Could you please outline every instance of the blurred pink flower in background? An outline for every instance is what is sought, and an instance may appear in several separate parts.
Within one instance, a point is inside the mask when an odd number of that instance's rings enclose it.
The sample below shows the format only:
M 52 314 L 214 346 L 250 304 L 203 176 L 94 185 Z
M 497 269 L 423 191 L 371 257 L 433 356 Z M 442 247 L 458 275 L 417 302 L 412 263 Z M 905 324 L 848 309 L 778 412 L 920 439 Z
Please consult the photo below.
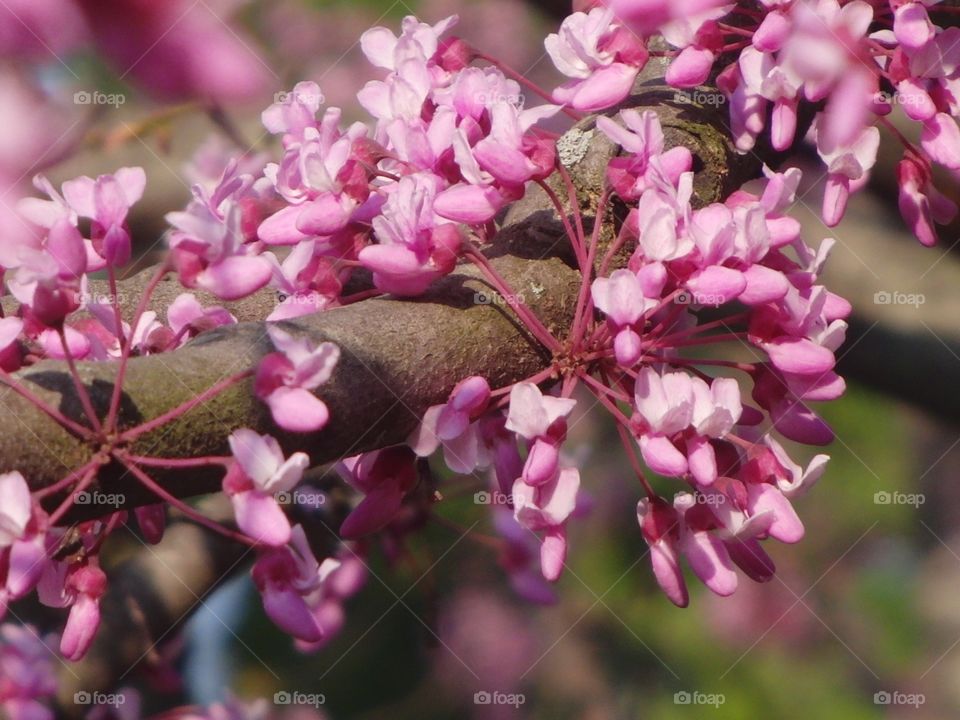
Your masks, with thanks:
M 87 19 L 99 51 L 109 59 L 122 79 L 129 77 L 145 87 L 152 95 L 165 100 L 200 98 L 224 103 L 254 99 L 278 81 L 260 56 L 255 41 L 228 21 L 229 14 L 238 3 L 232 1 L 208 3 L 185 0 L 158 3 L 151 0 L 76 0 Z
M 471 589 L 467 588 L 453 596 L 442 610 L 439 625 L 439 636 L 445 648 L 438 655 L 436 673 L 440 684 L 448 688 L 456 697 L 473 699 L 476 692 L 516 693 L 519 689 L 518 680 L 531 668 L 537 657 L 538 651 L 534 626 L 517 606 L 485 589 Z M 512 705 L 476 705 L 472 716 L 485 719 L 518 717 L 518 710 Z

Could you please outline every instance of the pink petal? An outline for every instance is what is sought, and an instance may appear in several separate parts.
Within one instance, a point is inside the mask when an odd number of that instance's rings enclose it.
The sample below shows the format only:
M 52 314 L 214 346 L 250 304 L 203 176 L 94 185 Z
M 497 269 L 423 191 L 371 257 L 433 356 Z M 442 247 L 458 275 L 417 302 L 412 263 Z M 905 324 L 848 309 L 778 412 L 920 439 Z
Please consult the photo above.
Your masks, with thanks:
M 340 529 L 340 535 L 345 539 L 356 539 L 371 534 L 380 530 L 390 523 L 396 516 L 400 509 L 404 495 L 395 484 L 385 483 L 369 492 L 345 520 Z
M 289 431 L 302 433 L 318 431 L 326 425 L 329 419 L 329 412 L 326 405 L 309 391 L 303 388 L 279 387 L 265 399 L 271 410 L 274 421 L 282 428 Z
M 645 462 L 654 472 L 670 477 L 679 477 L 686 473 L 688 469 L 687 459 L 673 444 L 669 439 L 663 436 L 649 435 L 642 435 L 639 440 L 640 449 Z
M 751 514 L 759 514 L 765 511 L 772 511 L 775 518 L 768 531 L 770 536 L 785 543 L 796 543 L 804 537 L 804 528 L 802 523 L 789 500 L 773 485 L 766 483 L 750 483 L 747 488 L 748 492 L 748 508 Z
M 271 280 L 272 270 L 268 261 L 262 257 L 234 256 L 225 259 L 207 268 L 197 278 L 198 286 L 226 300 L 237 300 L 249 296 L 266 285 Z
M 293 590 L 285 589 L 281 590 L 273 589 L 267 589 L 262 596 L 265 613 L 281 630 L 296 638 L 309 642 L 317 642 L 323 638 L 324 634 L 302 596 Z
M 75 662 L 81 659 L 89 649 L 92 643 L 100 624 L 100 614 L 98 601 L 85 594 L 79 594 L 69 613 L 68 619 L 61 638 L 60 647 L 61 653 L 65 659 Z
M 657 582 L 669 600 L 679 607 L 686 607 L 689 602 L 689 596 L 680 566 L 675 548 L 668 541 L 660 540 L 650 546 L 650 554 L 653 571 Z
M 545 579 L 551 582 L 558 580 L 564 568 L 567 550 L 566 534 L 562 527 L 550 529 L 543 539 L 540 550 L 541 571 Z
M 732 562 L 723 542 L 709 531 L 693 531 L 686 534 L 681 548 L 695 574 L 710 590 L 721 596 L 729 596 L 737 589 L 738 580 Z
M 783 371 L 799 374 L 821 374 L 831 370 L 834 366 L 835 360 L 834 354 L 828 349 L 808 339 L 782 336 L 763 344 L 774 366 Z
M 255 540 L 272 547 L 280 547 L 288 543 L 291 537 L 291 527 L 289 521 L 274 496 L 265 494 L 254 490 L 249 490 L 235 495 L 231 498 L 237 525 L 243 532 Z

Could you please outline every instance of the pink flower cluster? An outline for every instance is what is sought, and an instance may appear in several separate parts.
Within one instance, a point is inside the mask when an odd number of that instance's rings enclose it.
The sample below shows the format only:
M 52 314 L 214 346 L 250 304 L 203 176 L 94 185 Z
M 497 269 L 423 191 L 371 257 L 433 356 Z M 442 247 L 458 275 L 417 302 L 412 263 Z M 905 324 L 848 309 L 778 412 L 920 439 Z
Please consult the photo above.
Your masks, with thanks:
M 772 147 L 785 151 L 797 141 L 798 117 L 803 103 L 818 108 L 811 135 L 828 173 L 822 210 L 823 222 L 832 227 L 842 219 L 850 192 L 865 186 L 879 146 L 878 124 L 892 129 L 905 148 L 898 172 L 901 214 L 918 240 L 929 246 L 937 240 L 935 224 L 947 224 L 957 215 L 957 207 L 933 186 L 932 174 L 935 164 L 952 171 L 960 170 L 960 111 L 955 88 L 958 78 L 957 29 L 950 26 L 950 9 L 934 2 L 806 0 L 761 0 L 759 5 L 709 0 L 664 3 L 660 0 L 595 0 L 565 20 L 559 32 L 547 38 L 546 47 L 558 70 L 573 79 L 553 92 L 556 101 L 578 109 L 593 111 L 614 107 L 629 95 L 633 80 L 649 59 L 645 41 L 660 34 L 672 47 L 666 81 L 680 91 L 705 85 L 716 71 L 716 86 L 727 96 L 734 140 L 741 151 L 751 151 L 759 134 L 767 129 Z M 895 106 L 919 126 L 920 144 L 909 141 L 885 119 Z M 716 68 L 717 58 L 733 51 L 739 55 L 731 64 Z
M 50 640 L 41 638 L 33 627 L 6 623 L 0 625 L 0 710 L 12 720 L 52 720 L 54 714 L 45 703 L 56 694 L 57 686 L 54 670 L 54 658 L 49 652 L 47 644 Z

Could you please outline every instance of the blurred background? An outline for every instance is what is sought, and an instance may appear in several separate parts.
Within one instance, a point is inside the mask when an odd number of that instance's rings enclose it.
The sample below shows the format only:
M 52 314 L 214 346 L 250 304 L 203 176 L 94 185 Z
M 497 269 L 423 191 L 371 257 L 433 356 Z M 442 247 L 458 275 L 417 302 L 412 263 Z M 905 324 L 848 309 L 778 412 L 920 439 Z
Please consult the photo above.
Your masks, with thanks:
M 822 410 L 838 434 L 826 476 L 797 506 L 808 535 L 798 546 L 769 545 L 779 571 L 772 582 L 756 586 L 745 578 L 733 598 L 716 598 L 695 583 L 690 609 L 675 609 L 656 589 L 633 508 L 639 496 L 612 428 L 591 415 L 572 423 L 570 450 L 578 454 L 592 509 L 570 525 L 572 554 L 552 607 L 530 605 L 513 594 L 499 565 L 488 508 L 475 504 L 482 480 L 448 477 L 433 521 L 399 550 L 371 547 L 371 574 L 364 589 L 348 603 L 345 629 L 314 656 L 301 654 L 264 618 L 256 592 L 243 573 L 201 604 L 182 638 L 170 638 L 160 649 L 185 671 L 186 682 L 173 701 L 161 698 L 135 673 L 124 680 L 146 691 L 148 709 L 288 693 L 324 695 L 320 712 L 331 718 L 757 718 L 942 718 L 960 716 L 960 413 L 960 263 L 956 227 L 943 232 L 941 246 L 925 250 L 912 240 L 896 214 L 895 148 L 879 161 L 869 191 L 856 196 L 842 225 L 830 231 L 819 222 L 820 167 L 802 152 L 792 161 L 807 171 L 798 210 L 811 242 L 838 238 L 825 282 L 857 307 L 855 331 L 840 355 L 850 383 L 847 395 Z M 274 153 L 258 113 L 298 80 L 316 80 L 330 104 L 344 107 L 346 119 L 362 119 L 353 94 L 374 75 L 359 50 L 360 33 L 378 23 L 396 30 L 403 16 L 414 12 L 429 23 L 458 12 L 457 33 L 547 88 L 558 82 L 541 41 L 559 23 L 555 7 L 515 0 L 394 2 L 344 2 L 196 0 L 1 0 L 0 16 L 0 230 L 7 239 L 24 230 L 10 210 L 39 170 L 55 181 L 141 164 L 148 172 L 147 194 L 131 219 L 144 265 L 156 257 L 165 228 L 163 215 L 186 204 L 191 183 L 216 180 L 228 157 L 244 151 L 252 164 Z M 957 182 L 945 178 L 941 184 L 957 200 Z M 810 459 L 811 449 L 792 447 L 794 458 Z

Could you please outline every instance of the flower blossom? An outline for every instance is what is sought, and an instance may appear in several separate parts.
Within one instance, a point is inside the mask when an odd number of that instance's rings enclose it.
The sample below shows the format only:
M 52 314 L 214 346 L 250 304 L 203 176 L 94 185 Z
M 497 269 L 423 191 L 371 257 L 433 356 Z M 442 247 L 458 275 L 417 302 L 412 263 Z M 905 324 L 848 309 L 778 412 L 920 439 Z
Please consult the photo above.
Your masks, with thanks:
M 277 501 L 278 494 L 290 491 L 298 484 L 310 461 L 306 453 L 298 452 L 285 459 L 277 441 L 268 435 L 259 435 L 250 429 L 238 429 L 229 436 L 230 449 L 236 461 L 224 479 L 223 486 L 233 505 L 238 527 L 251 538 L 270 546 L 281 546 L 290 541 L 291 526 Z
M 278 352 L 267 355 L 261 362 L 258 368 L 255 381 L 255 394 L 269 406 L 274 420 L 281 428 L 294 432 L 311 432 L 320 430 L 327 424 L 329 417 L 327 406 L 311 392 L 329 379 L 339 359 L 340 349 L 332 343 L 326 341 L 315 346 L 309 340 L 296 338 L 274 324 L 268 327 L 268 333 Z

